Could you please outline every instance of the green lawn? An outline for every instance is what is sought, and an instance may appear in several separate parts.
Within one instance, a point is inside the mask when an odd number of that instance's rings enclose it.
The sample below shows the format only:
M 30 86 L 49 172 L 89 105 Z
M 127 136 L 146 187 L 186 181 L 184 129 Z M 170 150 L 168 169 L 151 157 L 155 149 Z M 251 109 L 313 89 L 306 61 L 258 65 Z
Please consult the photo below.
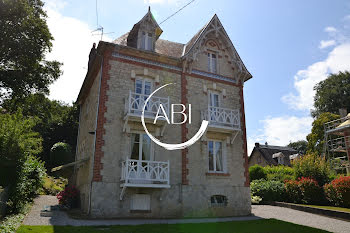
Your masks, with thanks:
M 341 211 L 350 213 L 350 209 L 348 208 L 339 207 L 331 206 L 323 206 L 313 205 L 299 204 L 301 205 L 311 207 L 325 209 L 333 210 L 337 211 Z
M 263 220 L 241 221 L 213 223 L 178 224 L 155 224 L 131 226 L 83 226 L 79 227 L 69 226 L 21 226 L 16 233 L 95 233 L 99 232 L 108 233 L 116 232 L 125 233 L 196 233 L 269 233 L 315 233 L 328 232 L 325 231 L 308 227 L 294 224 L 274 219 L 261 219 Z

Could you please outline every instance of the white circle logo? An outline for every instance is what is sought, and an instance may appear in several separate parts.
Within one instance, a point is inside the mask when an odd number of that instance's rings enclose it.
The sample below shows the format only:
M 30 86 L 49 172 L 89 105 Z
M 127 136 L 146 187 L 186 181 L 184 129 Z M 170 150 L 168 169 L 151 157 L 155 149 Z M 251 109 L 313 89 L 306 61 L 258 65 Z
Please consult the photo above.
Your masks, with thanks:
M 205 132 L 207 128 L 209 123 L 207 120 L 203 120 L 200 128 L 198 131 L 192 138 L 185 142 L 177 144 L 172 144 L 164 143 L 159 140 L 150 134 L 147 128 L 144 120 L 145 110 L 148 102 L 155 93 L 166 86 L 174 84 L 175 83 L 170 83 L 162 86 L 157 89 L 152 93 L 149 95 L 144 104 L 141 117 L 141 121 L 143 126 L 146 133 L 150 138 L 151 140 L 160 146 L 168 150 L 174 150 L 183 149 L 190 146 L 200 139 L 201 137 Z M 185 123 L 187 122 L 182 122 Z

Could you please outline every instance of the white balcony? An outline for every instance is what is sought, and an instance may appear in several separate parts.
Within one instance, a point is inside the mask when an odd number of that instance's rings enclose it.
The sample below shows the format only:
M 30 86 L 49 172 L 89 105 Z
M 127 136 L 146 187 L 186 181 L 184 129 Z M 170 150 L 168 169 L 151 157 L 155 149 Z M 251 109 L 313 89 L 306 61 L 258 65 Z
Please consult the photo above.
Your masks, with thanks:
M 329 151 L 336 152 L 347 152 L 347 148 L 350 147 L 350 136 L 345 136 L 347 137 L 341 137 L 334 139 L 332 139 L 328 141 L 328 145 Z
M 126 117 L 132 117 L 135 119 L 140 120 L 140 118 L 145 102 L 149 95 L 147 95 L 136 93 L 130 91 L 128 96 L 125 102 L 125 113 Z M 165 98 L 166 97 L 162 97 L 152 96 L 148 102 L 147 103 L 145 110 L 145 120 L 153 119 L 155 118 L 160 105 L 161 103 L 163 106 L 166 112 L 168 116 L 169 114 L 170 102 L 169 97 Z M 159 118 L 159 122 L 160 121 L 164 120 L 165 122 L 164 118 Z M 162 113 L 162 111 L 159 112 Z
M 121 185 L 121 187 L 137 187 L 158 188 L 170 188 L 170 170 L 169 161 L 165 162 L 157 161 L 141 160 L 125 159 L 127 160 L 122 162 Z
M 240 113 L 238 109 L 230 109 L 226 108 L 216 107 L 209 106 L 206 110 L 202 111 L 202 119 L 204 120 L 208 120 L 209 122 L 209 130 L 214 129 L 212 130 L 219 131 L 229 132 L 232 131 L 239 131 L 240 129 Z
M 342 135 L 344 130 L 349 129 L 350 129 L 350 122 L 349 124 L 350 118 L 350 114 L 345 117 L 335 120 L 325 123 L 325 131 L 328 133 L 333 133 L 338 135 Z

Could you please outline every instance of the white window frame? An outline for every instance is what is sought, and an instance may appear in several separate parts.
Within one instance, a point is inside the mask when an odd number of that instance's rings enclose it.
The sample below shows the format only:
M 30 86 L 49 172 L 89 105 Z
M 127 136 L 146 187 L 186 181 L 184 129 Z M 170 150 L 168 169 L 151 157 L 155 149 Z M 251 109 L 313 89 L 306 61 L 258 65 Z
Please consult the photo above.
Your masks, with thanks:
M 208 52 L 208 72 L 215 73 L 217 73 L 218 67 L 217 60 L 218 62 L 217 56 L 218 58 L 217 53 L 213 52 Z M 214 57 L 215 55 L 215 59 Z
M 135 85 L 134 86 L 136 95 L 137 94 L 145 95 L 145 84 L 146 82 L 150 82 L 151 86 L 150 91 L 150 93 L 152 93 L 154 84 L 153 85 L 153 80 L 149 78 L 137 77 L 135 81 Z M 141 81 L 142 83 L 142 88 L 141 93 L 137 93 L 136 90 L 137 92 L 137 81 Z
M 141 33 L 141 40 L 140 47 L 141 49 L 146 50 L 153 51 L 153 34 L 149 32 L 143 31 Z
M 142 157 L 143 141 L 143 136 L 148 134 L 142 133 L 134 132 L 136 133 L 131 133 L 134 134 L 138 134 L 139 136 L 139 140 L 140 140 L 138 144 L 139 144 L 139 153 L 137 161 L 138 160 L 142 161 Z M 152 140 L 150 140 L 150 151 L 151 149 L 150 154 L 150 160 L 148 161 L 154 161 L 154 145 Z M 131 159 L 133 147 L 133 146 L 130 142 L 130 149 L 129 158 Z
M 209 107 L 220 107 L 221 103 L 220 102 L 220 93 L 218 91 L 214 91 L 210 90 L 209 92 L 208 99 L 208 103 Z M 218 96 L 218 106 L 215 106 L 211 105 L 211 101 L 213 104 L 214 100 L 213 96 L 216 95 Z
M 226 173 L 227 171 L 226 154 L 226 143 L 225 145 L 224 141 L 218 140 L 208 140 L 207 143 L 207 147 L 208 165 L 208 173 Z M 222 162 L 222 171 L 217 171 L 216 168 L 216 154 L 214 153 L 215 151 L 215 142 L 220 142 L 221 144 Z M 210 142 L 213 142 L 213 169 L 215 170 L 210 170 L 209 161 L 210 163 L 209 150 L 209 146 Z

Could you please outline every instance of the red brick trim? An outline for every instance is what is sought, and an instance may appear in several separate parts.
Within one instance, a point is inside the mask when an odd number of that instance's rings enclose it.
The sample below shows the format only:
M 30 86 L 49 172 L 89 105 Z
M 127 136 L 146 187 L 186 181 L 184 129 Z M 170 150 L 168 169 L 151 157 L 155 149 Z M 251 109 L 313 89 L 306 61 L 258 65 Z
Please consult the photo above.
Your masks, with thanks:
M 108 82 L 109 78 L 110 80 L 109 71 L 111 67 L 109 63 L 112 54 L 111 51 L 105 51 L 103 58 L 102 75 L 100 87 L 99 103 L 97 123 L 95 149 L 94 157 L 93 176 L 93 182 L 101 182 L 102 180 L 101 170 L 103 169 L 102 157 L 105 155 L 102 149 L 105 143 L 103 137 L 105 133 L 104 125 L 106 121 L 105 114 L 107 111 L 106 103 L 108 99 L 107 92 L 109 88 Z
M 188 160 L 187 156 L 188 152 L 188 148 L 184 148 L 186 149 L 182 149 L 182 183 L 183 185 L 187 185 L 189 184 L 187 176 L 189 172 L 188 167 L 187 169 Z M 187 94 L 188 93 L 187 86 L 187 81 L 184 73 L 182 73 L 181 76 L 181 103 L 185 105 L 188 103 Z M 186 125 L 188 125 L 185 123 L 181 125 L 181 132 L 182 142 L 183 142 L 187 141 L 187 137 L 188 129 Z M 186 115 L 187 113 L 187 108 L 186 110 Z
M 136 65 L 143 67 L 150 68 L 152 69 L 165 71 L 178 74 L 182 74 L 182 72 L 170 69 L 157 66 L 143 63 L 142 62 L 132 61 L 125 59 L 121 58 L 111 57 L 111 60 L 113 60 L 125 63 Z M 239 87 L 240 85 L 239 84 L 235 84 L 227 81 L 221 80 L 216 79 L 205 76 L 200 75 L 191 73 L 186 73 L 186 75 L 190 76 L 207 80 L 211 81 L 216 82 L 222 83 L 228 85 L 235 86 Z M 230 78 L 230 77 L 223 76 L 223 77 Z M 137 58 L 139 57 L 134 57 Z M 207 71 L 202 71 L 205 72 Z
M 249 187 L 250 184 L 249 179 L 248 160 L 247 147 L 246 128 L 245 118 L 244 103 L 243 89 L 243 85 L 241 85 L 240 88 L 240 95 L 241 113 L 241 120 L 242 134 L 243 146 L 242 144 L 244 164 L 243 165 L 245 169 L 244 171 L 244 175 L 246 179 L 245 182 L 245 186 L 248 187 Z
M 226 177 L 231 175 L 228 173 L 221 173 L 207 172 L 206 175 L 209 176 L 225 176 Z

